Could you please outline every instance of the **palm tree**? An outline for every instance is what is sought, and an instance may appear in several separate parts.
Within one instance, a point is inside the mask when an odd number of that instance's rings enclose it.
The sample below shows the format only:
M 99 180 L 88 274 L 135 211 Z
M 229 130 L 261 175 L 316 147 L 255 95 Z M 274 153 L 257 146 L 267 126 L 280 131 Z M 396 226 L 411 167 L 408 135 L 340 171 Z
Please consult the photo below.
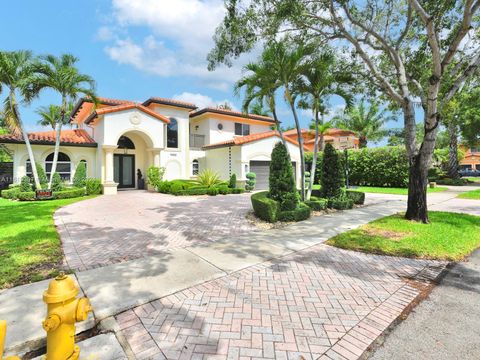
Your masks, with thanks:
M 51 189 L 54 174 L 56 171 L 59 151 L 62 126 L 68 123 L 70 119 L 68 112 L 70 104 L 76 101 L 81 94 L 93 100 L 96 105 L 97 99 L 95 92 L 95 81 L 90 76 L 80 73 L 76 66 L 79 59 L 69 54 L 64 54 L 59 57 L 49 55 L 41 57 L 42 61 L 35 64 L 35 69 L 37 73 L 33 82 L 32 93 L 37 94 L 44 89 L 51 89 L 57 92 L 61 95 L 61 103 L 57 120 L 55 122 L 56 139 L 53 162 L 49 180 L 48 189 Z
M 306 199 L 309 200 L 311 196 L 315 175 L 318 156 L 318 149 L 323 150 L 324 144 L 324 133 L 331 127 L 331 123 L 324 124 L 323 118 L 325 111 L 325 98 L 335 94 L 342 97 L 346 102 L 349 108 L 353 99 L 348 90 L 348 86 L 353 84 L 354 80 L 350 73 L 345 70 L 332 51 L 327 50 L 318 55 L 303 68 L 302 77 L 296 90 L 303 98 L 299 103 L 299 107 L 306 109 L 311 109 L 314 115 L 314 119 L 313 128 L 315 132 L 314 149 L 310 179 L 307 192 Z
M 60 113 L 61 111 L 60 106 L 51 104 L 51 105 L 47 106 L 43 106 L 36 110 L 36 113 L 40 116 L 40 120 L 37 121 L 37 125 L 38 124 L 42 126 L 50 126 L 54 131 L 58 122 L 61 116 Z
M 241 89 L 245 87 L 245 94 L 242 106 L 243 112 L 247 113 L 252 103 L 257 104 L 263 108 L 263 104 L 267 104 L 268 109 L 272 113 L 275 123 L 275 128 L 279 133 L 281 140 L 287 149 L 288 150 L 283 134 L 282 130 L 280 126 L 280 122 L 277 116 L 275 94 L 279 87 L 279 84 L 275 75 L 268 66 L 270 65 L 263 60 L 266 60 L 262 57 L 258 62 L 248 64 L 244 67 L 244 71 L 248 71 L 248 75 L 243 76 L 234 86 L 234 92 L 237 96 Z
M 249 113 L 252 114 L 268 117 L 272 116 L 271 115 L 271 113 L 265 108 L 261 102 L 257 101 L 252 105 L 250 106 Z
M 381 110 L 379 103 L 372 100 L 367 108 L 365 99 L 362 99 L 357 105 L 346 109 L 342 115 L 333 117 L 334 123 L 337 127 L 354 131 L 357 135 L 359 139 L 359 144 L 360 148 L 367 147 L 368 141 L 378 141 L 388 135 L 388 131 L 383 128 L 385 123 L 391 120 L 396 120 L 396 116 L 392 114 L 388 114 L 386 109 Z
M 29 51 L 22 50 L 20 51 L 0 51 L 0 93 L 3 86 L 9 89 L 8 98 L 4 101 L 4 108 L 5 122 L 13 133 L 21 133 L 26 146 L 30 162 L 35 185 L 37 189 L 41 188 L 33 152 L 29 139 L 18 108 L 17 90 L 27 103 L 36 95 L 34 90 L 30 89 L 34 74 L 34 69 L 32 65 L 32 53 Z M 30 95 L 26 96 L 27 92 Z

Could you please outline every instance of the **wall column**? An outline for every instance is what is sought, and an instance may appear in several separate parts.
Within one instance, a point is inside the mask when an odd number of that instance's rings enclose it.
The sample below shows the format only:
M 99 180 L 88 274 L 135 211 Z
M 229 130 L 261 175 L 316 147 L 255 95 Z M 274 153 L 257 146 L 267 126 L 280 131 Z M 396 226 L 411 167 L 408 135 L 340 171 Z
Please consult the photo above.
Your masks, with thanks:
M 103 193 L 106 195 L 115 195 L 117 192 L 117 188 L 118 184 L 114 182 L 114 151 L 117 147 L 117 145 L 103 145 L 103 149 L 105 153 L 105 181 L 103 185 Z
M 151 155 L 152 162 L 151 165 L 156 167 L 160 167 L 160 151 L 163 149 L 159 148 L 150 148 L 146 150 L 149 151 Z

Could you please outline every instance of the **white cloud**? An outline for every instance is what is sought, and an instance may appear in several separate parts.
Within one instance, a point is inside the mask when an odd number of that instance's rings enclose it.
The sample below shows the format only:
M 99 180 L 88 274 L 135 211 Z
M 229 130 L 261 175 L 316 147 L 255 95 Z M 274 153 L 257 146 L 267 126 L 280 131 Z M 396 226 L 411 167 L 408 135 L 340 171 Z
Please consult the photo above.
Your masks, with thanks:
M 113 26 L 99 28 L 96 37 L 109 43 L 104 49 L 111 59 L 121 64 L 128 64 L 142 71 L 164 77 L 185 76 L 191 76 L 202 80 L 204 85 L 219 90 L 226 91 L 231 89 L 231 84 L 240 77 L 242 65 L 246 60 L 236 62 L 233 68 L 219 67 L 215 72 L 208 72 L 206 56 L 214 44 L 212 39 L 215 29 L 223 19 L 224 13 L 224 5 L 222 0 L 112 0 L 113 14 Z M 135 27 L 146 27 L 150 34 L 141 38 L 134 38 L 131 29 Z M 116 29 L 114 35 L 112 29 Z
M 235 106 L 227 99 L 221 100 L 213 100 L 211 97 L 198 93 L 182 92 L 184 93 L 174 95 L 172 99 L 182 101 L 193 103 L 200 108 L 212 107 L 214 108 L 220 105 L 227 103 L 233 110 L 237 110 Z

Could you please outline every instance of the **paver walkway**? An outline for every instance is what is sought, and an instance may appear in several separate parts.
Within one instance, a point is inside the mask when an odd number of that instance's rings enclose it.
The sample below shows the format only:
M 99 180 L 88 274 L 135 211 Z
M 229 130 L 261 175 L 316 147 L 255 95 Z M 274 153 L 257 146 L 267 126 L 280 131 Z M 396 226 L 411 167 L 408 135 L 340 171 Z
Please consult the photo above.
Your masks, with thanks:
M 196 243 L 212 241 L 229 236 L 235 236 L 255 231 L 255 227 L 245 219 L 245 214 L 251 210 L 250 194 L 211 197 L 205 196 L 180 197 L 143 191 L 120 191 L 116 196 L 103 196 L 73 204 L 60 209 L 55 214 L 55 222 L 61 237 L 67 264 L 71 269 L 82 271 L 88 269 L 159 254 L 168 249 L 188 246 Z

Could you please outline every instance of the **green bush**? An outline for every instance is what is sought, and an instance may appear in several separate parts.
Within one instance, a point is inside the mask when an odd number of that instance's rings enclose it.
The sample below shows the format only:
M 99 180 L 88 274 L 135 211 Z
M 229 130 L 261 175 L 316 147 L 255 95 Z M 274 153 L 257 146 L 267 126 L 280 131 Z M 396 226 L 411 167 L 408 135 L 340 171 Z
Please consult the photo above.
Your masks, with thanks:
M 154 189 L 158 191 L 161 184 L 165 172 L 165 168 L 150 166 L 147 170 L 147 181 Z
M 255 189 L 256 179 L 256 174 L 252 172 L 250 172 L 246 174 L 247 181 L 246 182 L 245 189 L 248 191 L 252 191 Z
M 322 166 L 322 181 L 321 185 L 322 197 L 329 198 L 334 198 L 339 197 L 342 193 L 342 189 L 345 185 L 345 180 L 343 175 L 343 171 L 339 155 L 332 145 L 329 142 L 325 147 L 323 159 L 324 159 Z
M 101 181 L 100 179 L 92 178 L 87 178 L 85 182 L 85 187 L 87 196 L 88 195 L 97 195 L 102 193 L 102 186 Z
M 307 205 L 304 203 L 299 203 L 297 207 L 293 210 L 283 211 L 279 211 L 277 219 L 280 221 L 301 221 L 305 220 L 309 218 L 311 214 L 311 208 Z
M 209 189 L 203 188 L 191 188 L 183 190 L 181 190 L 174 195 L 187 196 L 206 195 L 208 190 Z
M 232 194 L 241 194 L 245 192 L 245 190 L 241 188 L 235 188 L 233 189 L 232 190 Z
M 170 182 L 168 181 L 162 181 L 159 186 L 157 190 L 158 192 L 163 193 L 169 193 L 170 189 Z
M 328 199 L 313 197 L 313 195 L 309 201 L 305 201 L 305 204 L 311 208 L 312 210 L 317 211 L 325 210 L 327 207 L 328 203 Z
M 236 174 L 232 174 L 229 181 L 229 188 L 234 189 L 236 188 L 237 178 L 236 179 Z
M 275 201 L 279 202 L 281 210 L 284 211 L 292 210 L 296 209 L 299 202 L 299 198 L 295 183 L 295 181 L 291 159 L 286 147 L 282 142 L 277 142 L 274 147 L 271 154 L 269 182 L 269 197 Z
M 18 198 L 18 193 L 20 193 L 21 192 L 20 187 L 17 186 L 17 187 L 6 189 L 1 191 L 1 194 L 2 198 L 13 200 Z M 31 192 L 31 189 L 30 190 Z
M 215 196 L 219 194 L 219 189 L 215 187 L 211 186 L 213 187 L 208 188 L 207 190 L 207 194 L 211 196 Z
M 204 185 L 208 187 L 214 186 L 220 182 L 219 177 L 220 177 L 218 173 L 213 170 L 209 169 L 205 169 L 199 173 L 197 179 L 197 183 L 201 185 Z
M 335 209 L 340 210 L 352 209 L 354 204 L 353 200 L 345 195 L 342 195 L 336 198 L 332 198 L 328 199 L 328 207 L 331 208 Z
M 52 183 L 52 191 L 61 191 L 65 187 L 60 175 L 57 171 L 53 174 Z
M 183 190 L 186 190 L 186 187 L 182 183 L 174 181 L 171 181 L 170 188 L 169 192 L 175 195 L 176 194 Z
M 428 170 L 428 180 L 431 182 L 435 182 L 439 180 L 441 178 L 445 176 L 445 174 L 441 169 L 437 167 L 433 167 Z
M 268 197 L 268 191 L 259 192 L 251 196 L 251 200 L 255 215 L 259 218 L 265 221 L 273 223 L 277 221 L 277 217 L 280 209 L 278 202 Z
M 436 180 L 436 183 L 440 185 L 460 186 L 466 185 L 467 183 L 467 181 L 466 180 L 461 178 L 457 179 L 454 179 L 446 177 L 444 178 L 443 178 Z
M 346 190 L 346 196 L 351 199 L 352 199 L 353 203 L 357 205 L 363 205 L 365 201 L 365 193 L 358 191 L 350 190 Z
M 21 179 L 21 182 L 19 187 L 19 191 L 24 192 L 28 192 L 32 191 L 31 179 L 27 176 L 23 176 Z
M 37 162 L 36 163 L 36 167 L 39 180 L 41 187 L 41 189 L 46 189 L 48 185 L 48 179 L 46 174 L 44 168 L 41 163 Z
M 231 194 L 232 193 L 230 188 L 226 186 L 218 186 L 217 189 L 218 187 L 218 192 L 223 195 Z
M 16 198 L 21 201 L 32 201 L 36 200 L 36 193 L 33 191 L 28 191 L 26 192 L 19 192 L 16 194 Z
M 81 162 L 77 165 L 73 179 L 73 185 L 78 188 L 83 187 L 85 186 L 86 176 L 86 164 L 85 162 Z
M 69 188 L 62 191 L 54 192 L 53 193 L 53 199 L 67 199 L 72 198 L 81 197 L 85 195 L 85 189 L 83 188 L 79 188 L 73 187 L 75 188 Z

